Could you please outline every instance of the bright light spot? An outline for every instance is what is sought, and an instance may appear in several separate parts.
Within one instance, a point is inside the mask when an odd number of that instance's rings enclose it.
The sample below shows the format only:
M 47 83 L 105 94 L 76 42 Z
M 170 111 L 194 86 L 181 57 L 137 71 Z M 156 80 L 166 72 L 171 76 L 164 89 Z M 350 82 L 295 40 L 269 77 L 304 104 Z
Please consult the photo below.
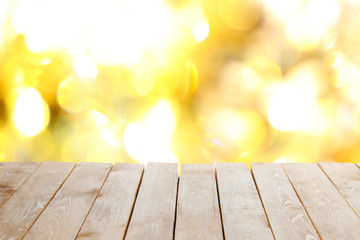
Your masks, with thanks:
M 5 25 L 8 20 L 9 19 L 13 4 L 14 4 L 14 1 L 12 0 L 3 0 L 1 1 L 0 2 L 0 28 L 4 25 Z
M 207 38 L 209 34 L 209 25 L 206 23 L 201 23 L 203 24 L 198 24 L 194 27 L 193 32 L 195 38 L 200 42 L 204 41 Z
M 260 116 L 254 112 L 249 111 L 239 112 L 234 111 L 227 109 L 223 109 L 216 112 L 208 122 L 207 125 L 207 130 L 212 141 L 216 144 L 222 146 L 231 148 L 232 147 L 240 148 L 242 150 L 246 150 L 251 149 L 256 147 L 264 140 L 265 134 L 265 126 Z
M 290 42 L 300 49 L 309 50 L 315 47 L 319 42 L 322 36 L 338 21 L 339 13 L 339 5 L 338 1 L 334 0 L 318 0 L 312 1 L 302 2 L 302 6 L 297 13 L 290 21 L 289 19 L 286 29 L 286 34 Z M 328 7 L 324 8 L 325 4 Z
M 221 110 L 215 113 L 213 117 L 210 119 L 209 123 L 209 127 L 214 128 L 213 130 L 215 135 L 217 135 L 216 139 L 217 138 L 229 140 L 232 142 L 236 142 L 238 141 L 240 136 L 245 132 L 247 127 L 245 122 L 241 115 L 233 111 L 229 110 L 225 109 L 227 110 Z
M 12 13 L 11 20 L 11 25 L 15 32 L 19 33 L 20 34 L 25 34 L 26 30 L 30 25 L 29 21 L 33 18 L 29 18 L 31 15 L 31 13 L 35 13 L 38 6 L 37 4 L 36 4 L 32 1 L 19 1 L 16 7 Z M 25 20 L 28 19 L 28 21 Z
M 340 52 L 335 52 L 333 55 L 334 59 L 333 57 L 332 68 L 337 68 L 341 63 L 344 57 L 344 55 Z
M 277 17 L 280 21 L 285 22 L 292 18 L 297 11 L 300 7 L 301 1 L 299 0 L 264 0 L 267 9 L 269 9 L 271 13 Z
M 108 126 L 104 126 L 104 127 L 101 131 L 101 136 L 105 141 L 111 145 L 116 146 L 120 146 L 121 144 L 119 138 L 114 130 Z
M 250 168 L 250 164 L 253 162 L 264 162 L 264 160 L 260 154 L 259 154 L 255 151 L 246 151 L 242 153 L 235 159 L 235 162 L 242 163 L 247 163 L 247 164 Z
M 322 80 L 321 72 L 317 72 L 314 67 L 319 66 L 312 62 L 307 62 L 300 65 L 287 75 L 287 81 L 282 84 L 274 85 L 270 92 L 270 99 L 268 111 L 268 117 L 271 124 L 276 128 L 282 131 L 308 130 L 313 128 L 314 122 L 318 123 L 316 119 L 318 115 L 316 105 L 317 94 L 323 89 L 321 85 Z
M 25 42 L 28 49 L 33 52 L 37 53 L 49 51 L 57 51 L 60 47 L 60 37 L 61 29 L 67 28 L 67 26 L 61 26 L 60 23 L 62 21 L 64 12 L 60 7 L 65 4 L 60 4 L 55 2 L 51 3 L 48 1 L 31 1 L 21 0 L 17 2 L 11 18 L 11 25 L 15 32 L 26 35 Z
M 351 84 L 349 84 L 345 87 L 343 89 L 344 92 L 348 98 L 352 100 L 352 101 L 356 103 L 360 103 L 360 93 L 359 95 L 360 89 L 360 82 L 359 78 L 360 76 L 359 74 L 356 80 L 357 81 L 352 81 Z
M 274 163 L 296 163 L 296 160 L 294 158 L 290 157 L 282 157 L 274 161 Z
M 26 39 L 25 40 L 26 45 L 29 50 L 35 53 L 40 53 L 53 50 L 54 51 L 60 50 L 55 46 L 53 44 L 50 36 L 46 35 L 38 36 L 40 35 L 28 35 Z
M 333 61 L 332 65 L 334 72 L 334 73 L 331 80 L 332 85 L 339 88 L 343 88 L 349 85 L 354 82 L 358 82 L 358 80 L 360 76 L 360 70 L 357 65 L 352 62 L 347 56 L 340 52 L 336 52 Z
M 76 57 L 75 58 L 73 64 L 74 69 L 77 75 L 80 79 L 88 79 L 93 80 L 97 77 L 98 71 L 96 63 L 89 57 L 87 56 L 78 56 Z
M 98 64 L 109 65 L 115 65 L 120 64 L 131 65 L 137 62 L 148 48 L 149 44 L 163 50 L 169 46 L 184 33 L 176 31 L 175 21 L 177 17 L 174 10 L 170 9 L 162 0 L 152 0 L 148 1 L 140 0 L 129 1 L 125 0 L 110 0 L 102 1 L 96 0 L 92 1 L 80 0 L 74 2 L 69 0 L 59 1 L 46 0 L 42 1 L 29 0 L 14 1 L 14 7 L 13 11 L 4 8 L 7 14 L 11 14 L 11 26 L 16 32 L 25 36 L 26 45 L 30 51 L 37 53 L 49 51 L 65 51 L 74 56 L 86 53 Z M 160 53 L 156 49 L 150 49 Z M 0 24 L 2 20 L 0 15 Z
M 318 135 L 320 136 L 326 132 L 327 128 L 327 122 L 320 105 L 316 102 L 315 102 L 309 107 L 308 111 L 308 115 L 306 118 L 305 122 L 304 122 L 301 130 L 305 132 L 307 132 L 314 135 Z
M 3 46 L 4 44 L 3 39 L 3 35 L 1 31 L 1 28 L 0 30 L 0 46 Z
M 142 156 L 140 162 L 143 163 L 153 162 L 178 163 L 178 160 L 175 154 L 170 150 L 169 149 L 160 147 L 161 148 L 152 148 L 145 152 Z
M 153 135 L 155 141 L 164 145 L 170 143 L 172 136 L 172 134 L 175 128 L 176 122 L 175 115 L 171 106 L 169 102 L 164 100 L 160 100 L 146 115 L 143 124 L 148 131 L 149 135 Z
M 144 23 L 143 28 L 147 35 L 148 45 L 148 51 L 154 54 L 152 55 L 158 57 L 163 57 L 171 48 L 175 44 L 181 41 L 181 33 L 178 27 L 178 19 L 177 19 L 174 11 L 165 4 L 163 0 L 145 0 L 141 1 L 142 8 L 139 9 L 137 4 L 136 8 L 139 13 L 139 18 L 146 19 Z
M 270 101 L 270 105 L 268 111 L 268 115 L 270 123 L 276 128 L 283 131 L 293 131 L 298 130 L 304 127 L 309 115 L 311 108 L 315 102 L 315 88 L 314 84 L 311 79 L 299 79 L 296 81 L 291 81 L 284 84 L 278 85 L 274 88 L 274 92 L 271 94 Z
M 17 98 L 15 103 L 14 116 L 13 114 L 14 123 L 17 129 L 23 136 L 30 137 L 38 134 L 47 127 L 50 118 L 49 113 L 49 109 L 47 104 L 42 98 L 39 92 L 33 88 L 26 88 Z
M 124 145 L 127 152 L 135 161 L 143 162 L 144 154 L 152 149 L 169 149 L 170 145 L 171 145 L 172 135 L 176 124 L 175 115 L 169 102 L 161 100 L 146 114 L 142 121 L 138 122 L 130 123 L 126 128 L 124 132 Z M 161 155 L 162 153 L 158 153 Z
M 129 24 L 129 19 L 119 19 L 116 26 L 115 24 L 113 27 L 114 28 L 104 27 L 106 24 L 98 26 L 92 37 L 90 44 L 90 54 L 98 63 L 106 65 L 127 64 L 133 64 L 141 58 L 147 47 L 146 38 L 140 27 L 135 25 L 137 23 L 132 23 Z M 130 21 L 134 21 L 132 18 Z
M 208 21 L 201 7 L 197 4 L 189 4 L 182 8 L 181 15 L 182 19 L 191 30 L 195 39 L 199 42 L 203 41 L 208 37 L 209 33 L 209 26 Z
M 285 25 L 286 31 L 286 36 L 289 42 L 295 47 L 301 50 L 310 50 L 316 47 L 323 36 L 337 23 L 340 12 L 339 2 L 336 0 L 315 0 L 311 1 L 291 0 L 265 0 L 265 4 L 267 8 L 275 17 L 279 19 L 281 24 Z
M 149 61 L 145 59 L 142 59 L 135 65 L 134 70 L 134 84 L 139 94 L 143 96 L 149 93 L 153 89 L 155 85 L 157 80 L 157 76 L 155 66 Z
M 360 0 L 349 0 L 346 2 L 348 2 L 353 5 L 356 6 L 358 6 L 360 4 Z
M 269 120 L 272 125 L 276 128 L 283 131 L 294 131 L 300 129 L 305 121 L 310 105 L 311 107 L 312 99 L 308 97 L 307 92 L 302 91 L 294 87 L 287 85 L 283 85 L 278 88 L 277 87 L 276 92 L 270 102 L 268 113 Z
M 95 123 L 95 127 L 99 127 L 103 126 L 108 123 L 108 118 L 103 114 L 99 112 L 95 111 L 90 111 L 89 116 L 94 122 Z
M 289 22 L 286 28 L 286 36 L 290 43 L 294 46 L 301 50 L 311 50 L 316 47 L 319 42 L 322 35 L 312 24 L 312 20 L 307 18 L 303 18 L 305 19 L 294 19 L 293 21 Z
M 124 145 L 126 150 L 130 157 L 137 161 L 141 161 L 141 158 L 144 153 L 148 147 L 152 142 L 151 140 L 149 144 L 146 142 L 150 139 L 144 139 L 144 137 L 149 138 L 150 136 L 145 135 L 146 133 L 142 131 L 145 130 L 145 127 L 139 123 L 131 123 L 125 128 L 124 135 Z

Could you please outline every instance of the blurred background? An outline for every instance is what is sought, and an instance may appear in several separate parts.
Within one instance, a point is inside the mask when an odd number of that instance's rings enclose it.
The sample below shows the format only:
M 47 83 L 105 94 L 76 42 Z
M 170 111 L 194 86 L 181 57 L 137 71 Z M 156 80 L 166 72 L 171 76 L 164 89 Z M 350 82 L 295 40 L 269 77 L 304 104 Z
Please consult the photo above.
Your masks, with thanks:
M 146 163 L 150 161 L 189 163 L 239 162 L 305 162 L 328 161 L 359 162 L 360 150 L 360 0 L 355 0 L 0 0 L 0 161 L 42 161 L 135 162 Z

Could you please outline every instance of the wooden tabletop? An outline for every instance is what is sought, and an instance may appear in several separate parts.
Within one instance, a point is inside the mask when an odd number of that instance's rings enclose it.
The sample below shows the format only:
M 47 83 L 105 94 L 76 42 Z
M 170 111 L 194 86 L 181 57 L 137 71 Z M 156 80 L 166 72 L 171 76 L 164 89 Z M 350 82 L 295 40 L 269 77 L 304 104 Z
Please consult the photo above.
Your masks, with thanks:
M 253 163 L 251 171 L 244 163 L 218 163 L 214 169 L 212 165 L 202 164 L 184 164 L 179 178 L 177 164 L 169 163 L 149 163 L 146 168 L 141 164 L 71 163 L 59 162 L 25 163 L 1 162 L 0 167 L 0 240 L 17 239 L 57 239 L 61 240 L 74 239 L 120 239 L 133 240 L 150 239 L 165 240 L 248 239 L 302 239 L 306 240 L 319 239 L 360 239 L 360 165 L 348 163 L 315 163 L 293 164 Z

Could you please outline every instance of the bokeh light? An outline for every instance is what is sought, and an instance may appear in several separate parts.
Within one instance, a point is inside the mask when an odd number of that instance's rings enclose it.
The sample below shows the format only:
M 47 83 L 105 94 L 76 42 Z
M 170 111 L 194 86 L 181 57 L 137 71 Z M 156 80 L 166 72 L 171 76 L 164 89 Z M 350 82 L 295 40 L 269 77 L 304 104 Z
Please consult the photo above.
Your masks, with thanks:
M 177 157 L 170 151 L 173 131 L 174 131 L 176 122 L 175 116 L 170 103 L 165 100 L 160 100 L 144 117 L 143 119 L 138 122 L 129 123 L 124 131 L 124 146 L 127 152 L 133 159 L 143 163 L 146 163 L 150 159 L 156 161 L 167 162 L 166 157 L 170 157 L 171 161 Z
M 0 161 L 46 161 L 135 162 L 146 163 L 150 161 L 190 163 L 239 162 L 265 161 L 270 162 L 312 162 L 326 160 L 349 162 L 359 161 L 360 131 L 360 0 L 171 0 L 77 0 L 1 0 L 0 5 Z
M 21 90 L 17 97 L 14 106 L 14 112 L 13 117 L 14 123 L 18 131 L 23 135 L 27 137 L 35 136 L 36 135 L 46 128 L 49 122 L 49 109 L 47 104 L 42 98 L 40 94 L 35 89 L 31 88 L 26 88 L 28 89 Z

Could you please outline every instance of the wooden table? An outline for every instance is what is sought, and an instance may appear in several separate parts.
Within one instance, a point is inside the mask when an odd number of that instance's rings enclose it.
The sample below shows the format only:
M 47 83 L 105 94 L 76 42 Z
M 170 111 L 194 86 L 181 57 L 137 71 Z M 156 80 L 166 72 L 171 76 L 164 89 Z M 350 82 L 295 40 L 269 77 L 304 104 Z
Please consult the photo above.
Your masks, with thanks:
M 0 239 L 57 239 L 61 240 L 74 239 L 128 239 L 132 240 L 147 239 L 280 239 L 288 240 L 293 239 L 360 239 L 360 166 L 348 163 L 275 164 L 271 163 L 253 163 L 251 172 L 245 164 L 235 163 L 217 163 L 215 170 L 212 165 L 200 164 L 184 164 L 179 178 L 177 164 L 167 163 L 149 163 L 144 171 L 143 165 L 137 164 L 73 163 L 52 162 L 36 163 L 0 163 Z

